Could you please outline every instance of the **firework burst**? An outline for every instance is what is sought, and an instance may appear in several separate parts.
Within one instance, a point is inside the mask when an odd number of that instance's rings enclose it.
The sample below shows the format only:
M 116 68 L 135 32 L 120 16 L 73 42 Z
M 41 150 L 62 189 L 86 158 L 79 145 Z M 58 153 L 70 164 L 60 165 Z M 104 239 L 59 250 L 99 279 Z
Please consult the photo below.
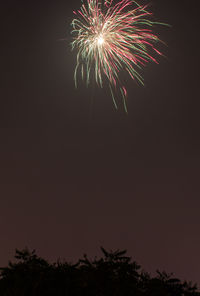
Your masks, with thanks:
M 143 79 L 139 73 L 140 69 L 149 62 L 157 62 L 154 56 L 162 54 L 155 48 L 155 44 L 160 40 L 152 31 L 153 25 L 158 24 L 151 20 L 151 13 L 147 11 L 146 5 L 140 5 L 133 0 L 122 0 L 114 5 L 113 0 L 87 0 L 75 14 L 76 18 L 72 22 L 74 38 L 72 45 L 72 49 L 77 48 L 77 64 L 75 70 L 75 83 L 77 87 L 77 76 L 79 71 L 88 86 L 92 77 L 95 77 L 96 83 L 103 88 L 103 79 L 107 80 L 116 109 L 117 107 L 115 95 L 119 89 L 123 99 L 125 110 L 127 110 L 126 105 L 127 90 L 121 80 L 120 75 L 121 71 L 127 71 L 131 78 L 138 81 L 143 84 Z

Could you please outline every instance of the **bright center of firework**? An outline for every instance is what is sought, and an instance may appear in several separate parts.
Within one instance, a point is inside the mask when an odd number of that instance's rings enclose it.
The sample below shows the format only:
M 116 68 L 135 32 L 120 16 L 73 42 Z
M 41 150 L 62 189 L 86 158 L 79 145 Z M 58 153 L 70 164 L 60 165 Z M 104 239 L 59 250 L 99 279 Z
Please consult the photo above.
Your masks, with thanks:
M 102 45 L 104 42 L 104 38 L 101 36 L 100 35 L 97 39 L 98 45 Z

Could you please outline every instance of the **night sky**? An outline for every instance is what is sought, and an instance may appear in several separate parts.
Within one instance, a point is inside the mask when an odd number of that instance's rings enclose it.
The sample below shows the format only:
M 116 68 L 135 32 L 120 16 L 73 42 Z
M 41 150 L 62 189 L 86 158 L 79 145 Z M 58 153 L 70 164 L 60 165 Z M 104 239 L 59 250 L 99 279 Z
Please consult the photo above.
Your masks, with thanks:
M 85 253 L 92 257 L 100 254 L 99 247 L 102 246 L 108 250 L 127 249 L 130 256 L 150 272 L 160 269 L 175 273 L 178 277 L 200 283 L 200 210 L 200 144 L 199 129 L 200 125 L 199 66 L 199 45 L 198 12 L 195 1 L 173 0 L 152 0 L 150 9 L 154 14 L 156 19 L 171 24 L 171 28 L 161 27 L 157 28 L 158 36 L 168 44 L 161 47 L 166 57 L 159 58 L 159 65 L 150 64 L 141 72 L 145 79 L 145 88 L 132 81 L 128 81 L 128 116 L 121 107 L 116 112 L 107 88 L 99 89 L 92 85 L 87 89 L 82 82 L 77 90 L 74 85 L 73 74 L 76 61 L 76 53 L 71 51 L 70 23 L 73 17 L 73 10 L 79 8 L 81 1 L 53 0 L 17 1 L 11 0 L 1 3 L 1 40 L 0 55 L 1 59 L 0 100 L 0 266 L 5 266 L 13 257 L 15 248 L 25 248 L 36 249 L 38 254 L 52 262 L 59 257 L 75 262 Z

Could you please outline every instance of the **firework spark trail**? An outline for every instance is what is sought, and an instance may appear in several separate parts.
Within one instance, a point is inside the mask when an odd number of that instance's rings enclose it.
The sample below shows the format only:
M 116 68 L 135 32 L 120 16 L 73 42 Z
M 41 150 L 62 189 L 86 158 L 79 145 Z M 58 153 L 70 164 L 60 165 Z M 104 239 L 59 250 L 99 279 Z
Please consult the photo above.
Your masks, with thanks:
M 127 71 L 131 78 L 137 80 L 143 84 L 143 79 L 138 72 L 147 62 L 158 62 L 152 53 L 161 54 L 153 45 L 161 40 L 152 32 L 152 26 L 158 23 L 151 21 L 151 13 L 146 10 L 147 5 L 140 5 L 133 0 L 122 0 L 113 5 L 113 0 L 86 0 L 87 6 L 83 3 L 79 11 L 73 13 L 77 16 L 72 22 L 72 32 L 75 36 L 72 45 L 72 49 L 77 48 L 77 64 L 75 70 L 75 83 L 77 87 L 77 74 L 80 69 L 83 80 L 86 73 L 86 83 L 89 84 L 92 75 L 94 75 L 97 84 L 103 87 L 103 75 L 107 78 L 115 107 L 117 108 L 114 92 L 119 88 L 124 102 L 125 111 L 126 109 L 126 102 L 127 92 L 126 88 L 121 82 L 119 75 L 122 70 Z

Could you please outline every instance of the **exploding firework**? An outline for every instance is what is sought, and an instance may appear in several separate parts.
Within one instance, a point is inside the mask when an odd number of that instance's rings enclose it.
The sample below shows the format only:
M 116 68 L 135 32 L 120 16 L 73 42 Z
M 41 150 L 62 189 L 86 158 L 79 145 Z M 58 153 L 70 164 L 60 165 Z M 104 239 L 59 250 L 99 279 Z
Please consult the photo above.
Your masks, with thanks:
M 96 83 L 103 88 L 103 80 L 107 80 L 116 109 L 117 107 L 115 98 L 115 94 L 119 89 L 123 99 L 125 110 L 127 110 L 126 103 L 127 91 L 124 83 L 122 83 L 120 75 L 122 71 L 127 71 L 131 78 L 138 81 L 143 85 L 143 79 L 139 73 L 140 69 L 149 62 L 157 62 L 155 55 L 162 54 L 155 48 L 155 44 L 160 40 L 152 31 L 152 26 L 159 23 L 151 21 L 152 14 L 147 11 L 147 5 L 140 5 L 133 0 L 122 0 L 114 5 L 113 0 L 87 0 L 75 14 L 76 18 L 72 22 L 74 38 L 72 45 L 72 49 L 77 48 L 77 62 L 75 70 L 75 83 L 77 87 L 77 76 L 79 71 L 88 86 L 92 77 L 95 77 Z

